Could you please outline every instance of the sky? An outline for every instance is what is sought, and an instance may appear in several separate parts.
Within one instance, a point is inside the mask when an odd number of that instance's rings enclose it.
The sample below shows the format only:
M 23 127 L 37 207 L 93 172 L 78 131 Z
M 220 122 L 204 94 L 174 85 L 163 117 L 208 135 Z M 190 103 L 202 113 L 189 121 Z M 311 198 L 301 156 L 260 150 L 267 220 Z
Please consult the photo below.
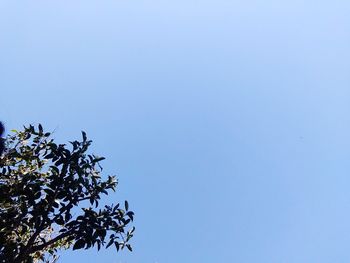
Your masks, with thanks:
M 91 152 L 107 157 L 103 163 L 105 174 L 116 174 L 119 179 L 118 192 L 105 198 L 107 203 L 128 200 L 130 207 L 135 213 L 135 235 L 132 241 L 134 251 L 118 253 L 112 249 L 61 252 L 60 263 L 84 262 L 125 263 L 224 263 L 228 262 L 251 263 L 350 263 L 350 45 L 350 2 L 343 0 L 324 1 L 278 0 L 179 0 L 175 1 L 145 0 L 102 0 L 20 1 L 0 0 L 0 117 L 8 129 L 20 129 L 23 124 L 42 124 L 48 130 L 55 131 L 54 138 L 61 143 L 80 138 L 83 129 L 94 142 Z

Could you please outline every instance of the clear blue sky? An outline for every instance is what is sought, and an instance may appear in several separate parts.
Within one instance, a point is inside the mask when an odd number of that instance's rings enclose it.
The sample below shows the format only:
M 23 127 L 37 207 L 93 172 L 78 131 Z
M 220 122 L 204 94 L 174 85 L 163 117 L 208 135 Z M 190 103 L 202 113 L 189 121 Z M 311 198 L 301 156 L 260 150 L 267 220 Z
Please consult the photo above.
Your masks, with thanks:
M 257 263 L 350 263 L 350 2 L 346 1 L 208 0 L 199 1 L 191 0 L 163 1 L 156 0 L 6 1 L 0 0 L 0 62 L 1 118 L 9 129 L 18 128 L 23 124 L 42 122 L 48 130 L 56 129 L 55 136 L 61 143 L 79 137 L 82 129 L 94 140 L 93 152 L 106 156 L 104 163 L 106 173 L 116 173 L 120 179 L 119 192 L 108 198 L 109 202 L 127 199 L 136 214 L 136 234 L 133 242 L 134 252 L 117 254 L 114 250 L 65 252 L 60 262 L 149 263 Z

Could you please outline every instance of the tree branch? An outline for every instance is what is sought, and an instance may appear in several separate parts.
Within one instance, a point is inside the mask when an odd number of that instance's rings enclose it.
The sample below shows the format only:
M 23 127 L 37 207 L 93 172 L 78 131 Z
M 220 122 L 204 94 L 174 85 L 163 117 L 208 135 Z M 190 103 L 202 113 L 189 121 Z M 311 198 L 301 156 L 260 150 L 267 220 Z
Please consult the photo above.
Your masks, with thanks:
M 74 233 L 74 229 L 73 229 L 71 230 L 70 230 L 57 236 L 54 238 L 40 245 L 33 247 L 30 251 L 30 253 L 34 253 L 38 251 L 42 250 L 47 247 L 65 238 Z

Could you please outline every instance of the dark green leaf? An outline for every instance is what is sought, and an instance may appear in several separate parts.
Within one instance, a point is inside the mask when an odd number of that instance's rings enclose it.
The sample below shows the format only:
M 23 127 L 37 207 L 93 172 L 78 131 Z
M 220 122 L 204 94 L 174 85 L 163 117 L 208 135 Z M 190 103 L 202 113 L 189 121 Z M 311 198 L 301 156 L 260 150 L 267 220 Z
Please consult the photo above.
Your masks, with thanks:
M 75 250 L 79 249 L 84 248 L 86 243 L 85 242 L 85 241 L 81 239 L 76 242 L 75 243 L 73 247 L 73 250 Z

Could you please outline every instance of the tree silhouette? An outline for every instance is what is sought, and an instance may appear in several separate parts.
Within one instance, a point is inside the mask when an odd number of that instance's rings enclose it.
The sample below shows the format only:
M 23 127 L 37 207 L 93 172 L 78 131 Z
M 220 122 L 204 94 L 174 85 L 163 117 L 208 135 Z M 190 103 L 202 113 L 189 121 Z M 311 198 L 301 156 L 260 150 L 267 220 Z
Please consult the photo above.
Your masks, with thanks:
M 6 138 L 6 150 L 0 160 L 0 262 L 5 263 L 40 262 L 48 262 L 56 259 L 58 250 L 72 247 L 74 249 L 86 249 L 96 246 L 98 250 L 102 247 L 112 246 L 119 250 L 125 247 L 131 250 L 129 239 L 133 236 L 134 227 L 127 230 L 129 224 L 133 219 L 134 212 L 130 211 L 126 200 L 122 208 L 120 204 L 108 205 L 100 208 L 99 201 L 103 194 L 108 195 L 110 190 L 115 191 L 117 182 L 114 176 L 108 176 L 104 181 L 101 175 L 102 168 L 99 163 L 105 158 L 86 153 L 92 141 L 87 139 L 86 132 L 82 132 L 82 141 L 70 141 L 70 148 L 63 144 L 57 144 L 50 137 L 50 133 L 44 132 L 40 123 L 37 129 L 33 126 L 24 127 L 24 131 L 16 131 Z

